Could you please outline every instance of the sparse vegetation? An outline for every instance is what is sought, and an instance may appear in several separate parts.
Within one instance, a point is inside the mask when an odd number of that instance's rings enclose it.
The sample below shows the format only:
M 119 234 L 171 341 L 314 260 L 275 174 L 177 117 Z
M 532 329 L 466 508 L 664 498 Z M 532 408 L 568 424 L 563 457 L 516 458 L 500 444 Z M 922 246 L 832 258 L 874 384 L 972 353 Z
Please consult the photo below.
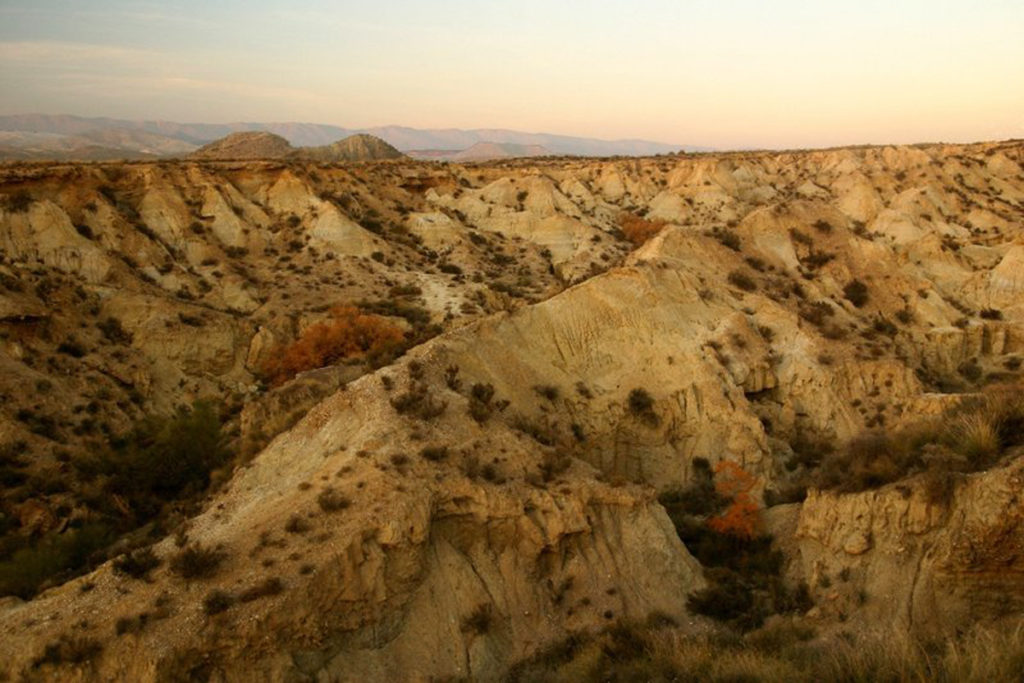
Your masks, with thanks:
M 920 421 L 900 430 L 869 432 L 854 440 L 844 448 L 826 456 L 811 479 L 819 487 L 848 492 L 870 490 L 920 473 L 930 478 L 929 489 L 944 497 L 952 492 L 951 486 L 962 473 L 989 469 L 1006 449 L 1024 443 L 1024 405 L 1019 388 L 1012 386 L 998 386 L 979 396 L 968 397 L 939 417 Z
M 916 639 L 905 631 L 883 626 L 858 633 L 848 632 L 820 639 L 813 628 L 796 621 L 781 621 L 742 636 L 715 634 L 696 635 L 652 614 L 645 622 L 619 622 L 597 632 L 575 632 L 515 665 L 507 676 L 510 683 L 572 681 L 591 683 L 610 681 L 756 681 L 760 683 L 818 683 L 824 681 L 1017 681 L 1024 656 L 1024 629 L 1000 631 L 979 626 L 951 639 Z

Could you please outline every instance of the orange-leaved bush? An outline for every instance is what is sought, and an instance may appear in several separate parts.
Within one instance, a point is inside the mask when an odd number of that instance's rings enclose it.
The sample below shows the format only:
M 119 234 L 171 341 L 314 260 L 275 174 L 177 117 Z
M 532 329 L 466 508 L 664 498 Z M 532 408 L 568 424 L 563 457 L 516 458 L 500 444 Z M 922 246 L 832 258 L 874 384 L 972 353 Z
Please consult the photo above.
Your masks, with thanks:
M 630 213 L 621 213 L 618 220 L 620 228 L 625 237 L 636 246 L 639 247 L 659 232 L 666 225 L 665 221 L 660 219 L 650 220 L 640 217 Z
M 708 526 L 716 532 L 735 536 L 746 539 L 754 538 L 759 531 L 760 523 L 757 504 L 751 496 L 751 492 L 756 483 L 754 477 L 734 462 L 726 460 L 715 466 L 715 488 L 720 495 L 732 501 L 722 513 L 708 520 Z
M 400 347 L 405 337 L 400 328 L 382 317 L 364 313 L 352 306 L 341 306 L 330 310 L 330 321 L 309 326 L 294 343 L 277 347 L 261 366 L 261 374 L 269 384 L 276 386 L 291 379 L 301 372 L 330 365 L 349 358 L 373 356 Z

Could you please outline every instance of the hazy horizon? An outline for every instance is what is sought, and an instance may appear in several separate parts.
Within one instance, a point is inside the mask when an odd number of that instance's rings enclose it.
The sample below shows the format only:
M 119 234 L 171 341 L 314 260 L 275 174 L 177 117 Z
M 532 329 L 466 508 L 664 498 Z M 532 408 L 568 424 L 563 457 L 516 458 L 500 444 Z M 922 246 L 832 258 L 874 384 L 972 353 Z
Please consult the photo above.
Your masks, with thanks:
M 725 3 L 643 0 L 629 4 L 572 0 L 554 6 L 536 1 L 475 3 L 466 0 L 398 1 L 372 6 L 350 2 L 158 2 L 98 1 L 88 5 L 57 0 L 1 0 L 0 11 L 0 115 L 37 113 L 214 123 L 245 121 L 305 122 L 360 128 L 394 125 L 417 128 L 504 129 L 608 139 L 637 139 L 720 148 L 796 148 L 878 143 L 959 142 L 1024 137 L 1024 40 L 1024 3 L 884 2 L 876 0 L 840 7 L 788 0 L 768 6 L 749 0 Z

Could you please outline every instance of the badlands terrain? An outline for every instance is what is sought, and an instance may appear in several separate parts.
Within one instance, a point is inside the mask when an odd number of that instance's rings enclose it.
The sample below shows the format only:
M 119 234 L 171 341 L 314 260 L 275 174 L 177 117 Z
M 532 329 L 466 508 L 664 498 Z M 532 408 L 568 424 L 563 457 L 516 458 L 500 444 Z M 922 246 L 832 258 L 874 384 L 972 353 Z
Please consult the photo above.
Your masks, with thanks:
M 159 681 L 623 680 L 837 680 L 863 669 L 868 680 L 885 680 L 887 656 L 949 680 L 1008 680 L 1024 666 L 1024 406 L 1018 389 L 1024 352 L 1024 142 L 976 144 L 453 164 L 400 160 L 345 164 L 297 159 L 8 164 L 0 171 L 0 680 Z

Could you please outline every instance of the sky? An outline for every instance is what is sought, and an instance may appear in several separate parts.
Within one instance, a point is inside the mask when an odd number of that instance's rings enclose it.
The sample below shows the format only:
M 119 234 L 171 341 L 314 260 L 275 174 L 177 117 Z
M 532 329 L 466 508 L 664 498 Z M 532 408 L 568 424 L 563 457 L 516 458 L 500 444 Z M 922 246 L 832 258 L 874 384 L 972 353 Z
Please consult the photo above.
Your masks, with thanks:
M 720 148 L 794 148 L 866 143 L 953 142 L 1024 137 L 1024 0 L 863 0 L 836 2 L 829 0 L 338 0 L 163 0 L 0 0 L 0 114 L 41 113 L 219 123 L 234 121 L 303 121 L 357 128 L 394 124 L 423 128 L 503 128 L 613 139 L 636 138 Z

